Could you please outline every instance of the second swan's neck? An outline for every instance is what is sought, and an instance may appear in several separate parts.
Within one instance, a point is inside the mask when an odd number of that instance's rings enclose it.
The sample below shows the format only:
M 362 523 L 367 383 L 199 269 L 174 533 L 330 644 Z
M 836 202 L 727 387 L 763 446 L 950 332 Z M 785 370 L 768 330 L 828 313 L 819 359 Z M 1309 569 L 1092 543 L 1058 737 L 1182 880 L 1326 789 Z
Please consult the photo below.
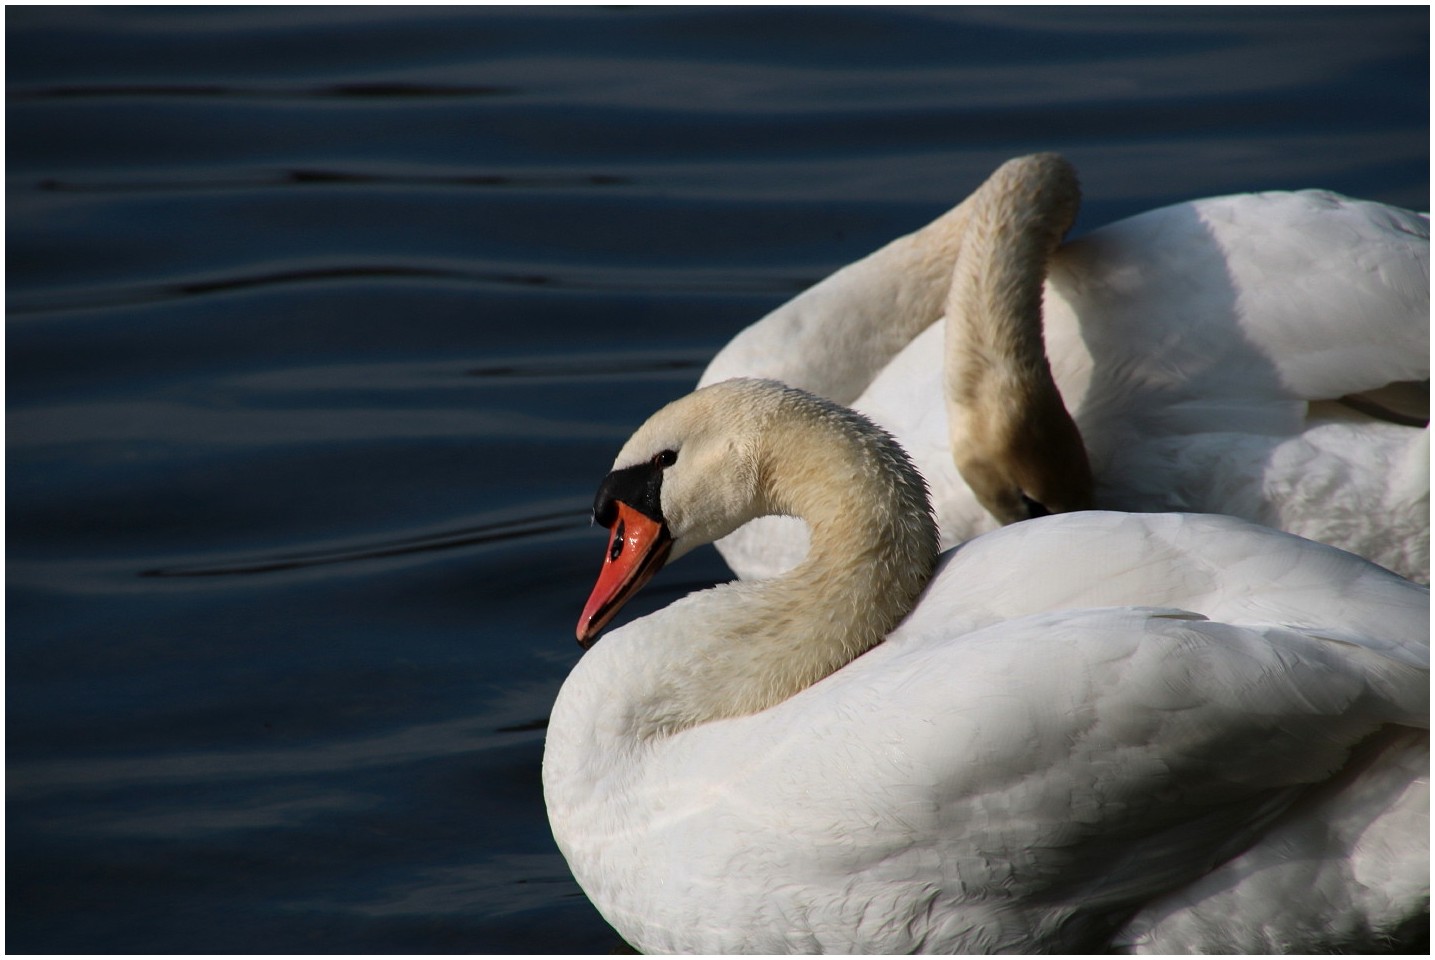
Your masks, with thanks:
M 1009 161 L 991 175 L 968 200 L 963 245 L 955 260 L 947 308 L 949 318 L 959 323 L 962 335 L 952 346 L 951 365 L 956 389 L 974 393 L 984 378 L 1012 368 L 1025 379 L 1048 367 L 1042 340 L 1042 296 L 1048 261 L 1075 219 L 1081 196 L 1074 170 L 1055 154 L 1038 154 Z
M 1063 402 L 1048 364 L 1043 335 L 1043 288 L 1049 262 L 1076 216 L 1081 194 L 1074 170 L 1057 154 L 1037 154 L 1004 163 L 968 200 L 963 241 L 955 262 L 947 306 L 944 375 L 953 457 L 979 501 L 1003 523 L 1027 518 L 1023 495 L 1055 512 L 1089 507 L 1091 479 L 1081 437 Z

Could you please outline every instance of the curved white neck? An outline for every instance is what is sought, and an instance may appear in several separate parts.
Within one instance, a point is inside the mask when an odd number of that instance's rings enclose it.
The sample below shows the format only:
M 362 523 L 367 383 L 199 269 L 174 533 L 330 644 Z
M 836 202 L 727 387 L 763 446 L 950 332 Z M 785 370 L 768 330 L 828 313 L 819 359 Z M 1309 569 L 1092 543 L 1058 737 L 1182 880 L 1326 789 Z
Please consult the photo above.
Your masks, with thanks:
M 777 579 L 729 584 L 695 594 L 602 639 L 580 662 L 573 679 L 590 667 L 604 671 L 600 682 L 572 682 L 569 686 L 598 687 L 602 693 L 576 713 L 599 711 L 621 728 L 623 740 L 645 741 L 713 720 L 758 712 L 782 701 L 827 676 L 883 640 L 912 608 L 935 567 L 938 540 L 923 481 L 894 441 L 851 412 L 825 404 L 816 415 L 772 419 L 753 457 L 759 478 L 759 511 L 802 516 L 812 530 L 810 553 L 800 565 Z M 592 723 L 592 715 L 563 722 Z
M 849 432 L 841 421 L 813 431 L 808 424 L 779 425 L 765 437 L 768 511 L 802 517 L 811 529 L 811 547 L 803 563 L 783 576 L 736 591 L 727 619 L 708 623 L 713 629 L 700 654 L 674 669 L 675 684 L 686 704 L 677 725 L 760 711 L 819 681 L 883 640 L 912 607 L 931 574 L 937 556 L 937 537 L 920 477 L 897 468 L 888 440 Z

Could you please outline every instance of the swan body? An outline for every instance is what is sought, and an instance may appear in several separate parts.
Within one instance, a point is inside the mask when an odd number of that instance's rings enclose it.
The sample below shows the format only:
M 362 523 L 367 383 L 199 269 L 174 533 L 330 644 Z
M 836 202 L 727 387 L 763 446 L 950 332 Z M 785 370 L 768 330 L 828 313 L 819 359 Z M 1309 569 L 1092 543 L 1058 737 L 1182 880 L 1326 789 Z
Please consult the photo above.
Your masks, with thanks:
M 674 557 L 770 509 L 794 511 L 811 524 L 812 546 L 798 567 L 772 580 L 739 581 L 696 593 L 606 635 L 582 657 L 561 690 L 551 716 L 544 760 L 545 796 L 555 837 L 581 886 L 612 925 L 641 952 L 1253 952 L 1372 948 L 1428 909 L 1428 590 L 1345 552 L 1225 516 L 1073 512 L 1001 528 L 940 556 L 918 476 L 899 447 L 878 428 L 829 402 L 768 381 L 734 380 L 698 391 L 657 412 L 623 448 L 595 503 L 595 516 L 613 529 L 603 573 L 578 629 L 585 644 L 651 572 L 651 556 Z
M 1042 294 L 1041 310 L 1027 309 L 1012 336 L 1044 349 L 1052 380 L 1081 433 L 1093 480 L 1092 504 L 1105 510 L 1222 512 L 1348 549 L 1420 582 L 1429 582 L 1429 244 L 1427 219 L 1407 211 L 1318 191 L 1225 196 L 1174 205 L 1120 221 L 1065 244 L 1028 272 Z M 980 276 L 1010 256 L 1030 262 L 1038 253 L 1011 249 L 1011 239 L 970 230 L 981 203 L 1010 202 L 1033 172 L 1049 175 L 1050 154 L 1009 162 L 970 198 L 930 225 L 835 273 L 738 335 L 710 364 L 699 385 L 743 375 L 776 379 L 850 405 L 897 435 L 931 485 L 944 547 L 1018 518 L 992 512 L 954 462 L 969 445 L 943 401 L 962 380 L 952 358 L 968 351 L 980 316 L 955 310 Z M 773 516 L 754 521 L 717 544 L 728 563 L 743 577 L 771 576 L 794 565 L 807 550 L 807 533 L 798 519 Z M 992 389 L 984 411 L 1024 406 L 1020 394 Z M 961 262 L 974 256 L 980 267 L 962 272 Z M 978 451 L 991 464 L 1003 456 Z

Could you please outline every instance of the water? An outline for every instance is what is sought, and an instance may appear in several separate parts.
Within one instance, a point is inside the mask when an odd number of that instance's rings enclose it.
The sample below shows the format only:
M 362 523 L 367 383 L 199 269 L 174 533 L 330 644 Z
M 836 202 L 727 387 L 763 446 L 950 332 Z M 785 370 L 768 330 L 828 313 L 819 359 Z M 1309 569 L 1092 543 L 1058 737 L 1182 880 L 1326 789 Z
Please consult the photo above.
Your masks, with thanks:
M 689 390 L 710 355 L 743 326 L 836 267 L 935 217 L 1010 155 L 1058 148 L 1079 166 L 1088 196 L 1077 231 L 1168 202 L 1240 190 L 1313 186 L 1428 209 L 1428 9 L 1122 10 L 144 8 L 8 9 L 7 948 L 17 952 L 607 952 L 620 942 L 575 886 L 547 832 L 540 783 L 543 725 L 556 689 L 579 654 L 571 633 L 604 549 L 586 517 L 591 495 L 623 439 L 658 405 Z M 727 573 L 710 548 L 664 572 L 626 614 L 636 616 Z

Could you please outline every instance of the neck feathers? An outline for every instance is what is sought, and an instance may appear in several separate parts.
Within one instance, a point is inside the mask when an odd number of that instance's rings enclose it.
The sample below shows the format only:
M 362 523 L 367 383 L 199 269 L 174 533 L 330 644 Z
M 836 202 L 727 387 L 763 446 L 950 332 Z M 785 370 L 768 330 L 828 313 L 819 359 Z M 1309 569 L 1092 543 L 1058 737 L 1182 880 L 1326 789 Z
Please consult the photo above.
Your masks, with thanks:
M 953 272 L 947 310 L 944 376 L 951 448 L 956 465 L 979 502 L 1003 524 L 1027 518 L 1032 501 L 1051 513 L 1089 507 L 1093 482 L 1080 433 L 1064 405 L 1047 360 L 1044 341 L 1042 295 L 1048 264 L 1076 215 L 1080 196 L 1074 170 L 1056 154 L 1038 154 L 1004 163 L 969 199 L 966 230 Z
M 997 170 L 967 202 L 968 212 L 963 242 L 954 267 L 948 302 L 948 375 L 950 396 L 971 402 L 995 379 L 1026 383 L 1038 378 L 1052 382 L 1042 339 L 1042 293 L 1048 262 L 1077 215 L 1080 193 L 1073 169 L 1056 154 L 1039 154 L 1010 161 Z
M 771 580 L 728 584 L 712 592 L 722 615 L 704 621 L 700 635 L 666 646 L 660 655 L 671 659 L 664 669 L 664 694 L 649 701 L 657 708 L 648 720 L 648 734 L 665 734 L 711 720 L 754 713 L 781 702 L 826 677 L 882 641 L 910 611 L 934 570 L 939 539 L 923 480 L 894 440 L 859 414 L 793 390 L 765 436 L 757 455 L 766 511 L 803 517 L 811 529 L 811 546 L 806 560 L 787 574 Z

